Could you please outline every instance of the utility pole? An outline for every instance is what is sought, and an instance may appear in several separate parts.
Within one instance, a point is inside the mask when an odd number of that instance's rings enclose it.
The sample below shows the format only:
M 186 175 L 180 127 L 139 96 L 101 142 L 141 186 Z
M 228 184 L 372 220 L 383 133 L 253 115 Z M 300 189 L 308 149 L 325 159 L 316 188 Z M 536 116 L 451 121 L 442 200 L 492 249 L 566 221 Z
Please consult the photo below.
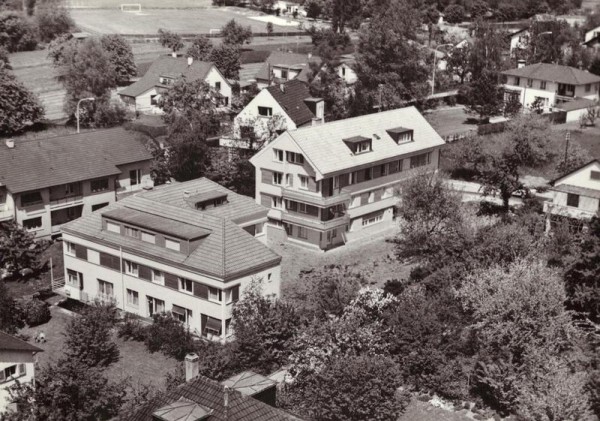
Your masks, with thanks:
M 567 168 L 568 152 L 570 140 L 570 131 L 567 131 L 565 136 L 566 142 L 564 158 L 564 166 L 565 170 Z

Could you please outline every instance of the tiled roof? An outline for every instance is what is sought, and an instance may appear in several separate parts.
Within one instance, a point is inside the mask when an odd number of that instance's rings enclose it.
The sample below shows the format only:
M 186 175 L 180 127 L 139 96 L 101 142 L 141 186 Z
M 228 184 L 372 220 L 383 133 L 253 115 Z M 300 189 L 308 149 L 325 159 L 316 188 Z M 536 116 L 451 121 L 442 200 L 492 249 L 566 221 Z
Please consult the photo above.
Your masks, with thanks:
M 255 82 L 256 84 L 257 76 L 262 67 L 263 67 L 264 63 L 249 63 L 247 64 L 242 64 L 239 73 L 239 79 L 240 87 L 245 87 L 250 85 Z
M 283 421 L 297 420 L 301 419 L 283 410 L 270 406 L 251 397 L 245 396 L 240 392 L 226 387 L 205 377 L 200 376 L 170 391 L 160 395 L 130 414 L 123 414 L 118 418 L 123 421 L 153 421 L 152 414 L 156 411 L 183 398 L 189 400 L 213 411 L 209 419 L 211 421 Z M 228 403 L 225 407 L 225 396 L 226 392 Z
M 595 101 L 585 98 L 576 98 L 572 101 L 568 101 L 563 103 L 557 104 L 554 108 L 560 109 L 566 111 L 571 111 L 583 109 L 587 108 L 591 105 L 595 104 Z
M 188 81 L 200 79 L 204 79 L 214 65 L 212 62 L 205 62 L 194 60 L 191 66 L 188 66 L 187 57 L 173 57 L 170 55 L 163 55 L 155 60 L 144 74 L 141 79 L 119 92 L 119 95 L 132 97 L 136 97 L 156 86 L 159 85 L 159 77 L 171 75 L 171 77 L 175 77 L 185 76 Z
M 572 185 L 566 184 L 560 184 L 551 188 L 552 190 L 565 193 L 570 193 L 593 198 L 600 199 L 600 190 Z
M 288 115 L 297 126 L 303 125 L 311 121 L 315 116 L 308 107 L 304 100 L 310 97 L 310 92 L 308 86 L 303 82 L 297 79 L 293 79 L 285 83 L 271 86 L 266 88 L 271 95 L 280 105 L 284 109 Z
M 17 193 L 122 173 L 116 166 L 152 159 L 152 155 L 138 139 L 139 133 L 128 131 L 121 128 L 109 129 L 36 140 L 15 140 L 15 147 L 11 149 L 0 143 L 0 184 L 6 185 L 11 192 Z
M 277 383 L 273 380 L 254 372 L 250 371 L 245 371 L 220 382 L 222 384 L 238 391 L 247 396 L 252 396 L 276 385 Z
M 389 160 L 400 155 L 413 154 L 444 145 L 445 142 L 414 106 L 357 117 L 289 131 L 283 134 L 270 145 L 276 143 L 280 138 L 288 137 L 298 145 L 305 157 L 317 172 L 324 176 L 348 170 L 355 167 Z M 355 136 L 363 136 L 372 139 L 372 151 L 354 155 L 343 140 Z M 414 130 L 413 141 L 398 145 L 386 130 L 400 126 Z M 259 155 L 271 148 L 267 147 L 253 157 L 251 162 Z
M 280 52 L 274 51 L 269 56 L 261 68 L 256 77 L 261 80 L 266 81 L 270 80 L 269 70 L 269 66 L 274 66 L 301 67 L 302 69 L 296 79 L 306 82 L 308 79 L 308 73 L 310 69 L 309 63 L 321 63 L 321 58 L 317 56 L 307 57 L 309 56 L 303 54 Z
M 545 63 L 538 63 L 520 68 L 503 71 L 502 74 L 507 75 L 555 82 L 574 85 L 580 85 L 600 82 L 600 76 L 571 67 Z
M 62 230 L 67 233 L 104 243 L 116 249 L 120 247 L 135 254 L 142 255 L 201 274 L 211 276 L 228 281 L 277 265 L 282 258 L 233 222 L 218 214 L 220 207 L 215 208 L 215 213 L 194 210 L 188 207 L 180 207 L 175 204 L 168 204 L 148 197 L 144 193 L 121 200 L 89 215 L 73 221 L 63 226 Z M 189 255 L 168 249 L 133 238 L 102 230 L 102 214 L 127 206 L 143 214 L 156 215 L 186 224 L 198 226 L 210 231 L 210 235 L 199 240 L 197 246 Z
M 144 198 L 158 202 L 172 205 L 181 208 L 190 209 L 207 214 L 227 219 L 237 223 L 259 219 L 266 217 L 268 210 L 255 202 L 253 198 L 238 194 L 206 178 L 201 178 L 185 182 L 159 186 L 150 191 L 143 193 Z M 195 206 L 188 201 L 184 196 L 184 192 L 189 192 L 191 196 L 199 196 L 216 191 L 227 195 L 227 203 L 221 205 L 215 208 L 208 208 L 202 211 L 195 210 Z
M 43 352 L 43 350 L 37 347 L 17 338 L 13 336 L 0 331 L 0 351 L 15 351 L 38 352 Z M 10 362 L 8 361 L 2 361 L 5 362 Z

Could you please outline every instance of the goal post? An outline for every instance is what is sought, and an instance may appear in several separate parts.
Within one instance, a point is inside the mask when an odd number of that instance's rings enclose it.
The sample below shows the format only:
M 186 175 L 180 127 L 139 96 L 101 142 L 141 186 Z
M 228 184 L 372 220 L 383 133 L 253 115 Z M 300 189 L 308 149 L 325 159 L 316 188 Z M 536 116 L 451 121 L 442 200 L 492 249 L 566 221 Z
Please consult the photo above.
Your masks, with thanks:
M 122 12 L 141 12 L 141 4 L 121 4 L 120 7 Z
M 221 29 L 210 29 L 209 32 L 210 35 L 219 35 L 221 33 Z

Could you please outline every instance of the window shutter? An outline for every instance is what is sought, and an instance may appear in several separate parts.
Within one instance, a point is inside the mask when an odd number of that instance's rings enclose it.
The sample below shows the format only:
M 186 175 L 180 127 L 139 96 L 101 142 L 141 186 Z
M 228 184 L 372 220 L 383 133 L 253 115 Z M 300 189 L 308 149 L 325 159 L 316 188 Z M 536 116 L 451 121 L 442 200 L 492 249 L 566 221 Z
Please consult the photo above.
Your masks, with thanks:
M 235 302 L 239 300 L 239 285 L 232 288 L 232 301 Z
M 209 289 L 207 286 L 199 283 L 194 283 L 194 295 L 204 299 L 208 299 Z
M 273 176 L 271 171 L 266 170 L 262 169 L 261 172 L 261 182 L 264 184 L 272 184 L 272 178 Z
M 360 195 L 361 199 L 361 205 L 366 205 L 368 203 L 369 193 L 364 193 Z
M 339 176 L 339 185 L 341 188 L 349 185 L 349 174 L 343 174 Z
M 293 187 L 294 181 L 294 176 L 293 174 L 289 174 L 289 183 L 290 187 Z
M 106 267 L 112 267 L 112 256 L 102 252 L 100 252 L 100 265 Z
M 75 244 L 75 253 L 76 257 L 82 259 L 87 260 L 87 248 L 81 245 L 77 244 Z
M 314 177 L 308 177 L 308 190 L 314 192 L 316 192 L 317 191 L 316 186 L 316 181 Z
M 18 366 L 18 374 L 20 375 L 24 375 L 26 370 L 26 367 L 24 363 L 20 363 Z
M 179 282 L 178 277 L 172 274 L 168 273 L 164 273 L 165 286 L 175 289 L 179 289 Z
M 374 166 L 373 169 L 373 178 L 377 178 L 381 176 L 381 166 Z
M 376 189 L 374 193 L 374 201 L 378 201 L 381 200 L 382 196 L 382 190 L 380 189 Z
M 142 265 L 138 265 L 139 275 L 140 278 L 151 281 L 152 279 L 152 271 L 149 267 Z
M 312 216 L 318 216 L 318 208 L 314 206 L 310 205 L 308 205 L 306 206 L 307 214 L 308 214 Z

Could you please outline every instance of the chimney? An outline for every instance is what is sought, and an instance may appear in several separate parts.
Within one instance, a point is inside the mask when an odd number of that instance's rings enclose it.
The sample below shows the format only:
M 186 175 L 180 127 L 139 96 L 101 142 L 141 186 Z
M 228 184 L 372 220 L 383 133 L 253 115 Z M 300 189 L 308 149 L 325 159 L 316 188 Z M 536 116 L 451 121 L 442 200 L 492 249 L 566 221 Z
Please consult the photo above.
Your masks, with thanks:
M 304 99 L 305 103 L 308 107 L 317 120 L 319 120 L 323 123 L 325 122 L 324 117 L 325 104 L 323 98 L 311 98 L 313 97 Z
M 183 198 L 186 199 L 190 197 L 191 196 L 191 192 L 186 190 L 186 191 L 183 192 Z
M 519 59 L 517 63 L 517 68 L 520 68 L 518 69 L 525 67 L 526 63 L 525 60 L 521 59 Z
M 177 52 L 173 51 L 175 52 L 172 52 L 172 56 L 173 58 L 177 58 Z
M 191 66 L 193 62 L 194 58 L 193 60 L 193 57 L 188 57 L 187 60 L 188 66 Z
M 6 139 L 5 142 L 6 147 L 10 149 L 13 149 L 15 146 L 14 139 Z
M 185 376 L 186 382 L 188 382 L 199 375 L 199 356 L 194 353 L 190 353 L 185 356 Z
M 280 85 L 280 89 L 282 93 L 285 93 L 285 86 L 282 82 Z

